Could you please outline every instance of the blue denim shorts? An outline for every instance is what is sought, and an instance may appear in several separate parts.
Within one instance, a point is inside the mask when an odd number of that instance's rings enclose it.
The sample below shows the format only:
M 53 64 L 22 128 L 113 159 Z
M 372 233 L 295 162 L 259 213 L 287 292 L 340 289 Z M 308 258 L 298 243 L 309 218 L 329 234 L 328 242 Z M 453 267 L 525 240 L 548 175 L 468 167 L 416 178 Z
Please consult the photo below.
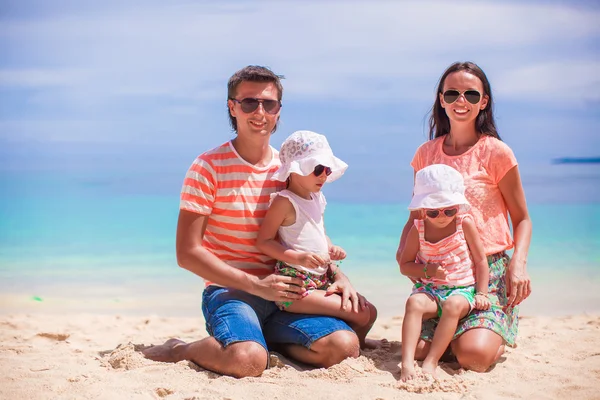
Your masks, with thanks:
M 279 310 L 275 303 L 239 290 L 214 286 L 208 286 L 203 293 L 202 309 L 206 323 L 206 331 L 225 347 L 233 343 L 245 341 L 253 341 L 259 343 L 268 351 L 268 343 L 295 344 L 310 348 L 313 342 L 334 332 L 342 330 L 353 331 L 344 321 L 333 317 L 291 313 Z

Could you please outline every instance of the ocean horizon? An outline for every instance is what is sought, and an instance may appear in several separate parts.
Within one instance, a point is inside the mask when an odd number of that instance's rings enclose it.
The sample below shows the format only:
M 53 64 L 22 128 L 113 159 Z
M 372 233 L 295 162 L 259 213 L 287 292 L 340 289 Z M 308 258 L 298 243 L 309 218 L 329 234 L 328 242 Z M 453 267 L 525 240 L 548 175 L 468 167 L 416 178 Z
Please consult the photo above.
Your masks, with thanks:
M 180 187 L 185 170 L 179 173 L 145 176 L 115 172 L 1 172 L 0 183 L 4 189 L 0 201 L 0 287 L 1 293 L 0 312 L 11 312 L 22 307 L 33 310 L 51 306 L 63 310 L 87 311 L 116 310 L 131 313 L 153 311 L 169 315 L 200 314 L 200 296 L 203 286 L 202 279 L 176 266 L 174 246 Z M 546 300 L 568 279 L 580 281 L 582 276 L 591 287 L 600 283 L 600 168 L 592 165 L 548 165 L 543 168 L 522 168 L 522 175 L 533 225 L 533 234 L 528 264 L 534 287 L 542 288 L 533 313 L 574 312 L 583 302 L 574 292 L 563 308 Z M 342 266 L 358 289 L 387 314 L 399 313 L 411 287 L 409 281 L 400 275 L 395 258 L 399 237 L 408 215 L 406 207 L 410 198 L 412 175 L 409 168 L 393 183 L 399 198 L 393 202 L 385 196 L 345 196 L 347 185 L 330 184 L 324 190 L 329 202 L 325 216 L 327 231 L 333 242 L 346 249 L 348 256 Z M 360 173 L 348 174 L 339 181 L 361 181 Z M 595 301 L 583 307 L 581 311 L 600 310 Z M 344 197 L 361 200 L 343 201 Z

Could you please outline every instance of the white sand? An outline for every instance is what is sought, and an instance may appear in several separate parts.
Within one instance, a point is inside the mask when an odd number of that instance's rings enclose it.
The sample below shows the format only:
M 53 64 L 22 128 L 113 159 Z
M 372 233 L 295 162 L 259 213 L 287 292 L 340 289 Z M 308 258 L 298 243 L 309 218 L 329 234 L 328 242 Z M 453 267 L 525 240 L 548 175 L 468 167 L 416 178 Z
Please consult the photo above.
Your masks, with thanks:
M 441 364 L 438 373 L 440 380 L 436 382 L 422 378 L 407 384 L 399 384 L 400 341 L 402 317 L 378 320 L 370 337 L 386 337 L 394 342 L 391 352 L 380 350 L 363 352 L 359 359 L 350 359 L 327 370 L 319 369 L 300 371 L 273 356 L 273 367 L 258 378 L 233 379 L 205 371 L 188 362 L 169 364 L 145 360 L 137 350 L 142 345 L 157 344 L 172 336 L 190 341 L 205 337 L 204 322 L 199 318 L 173 318 L 83 314 L 33 314 L 0 315 L 0 399 L 239 399 L 253 400 L 278 399 L 463 399 L 504 399 L 508 398 L 547 399 L 600 399 L 600 317 L 596 315 L 581 315 L 566 317 L 522 317 L 518 349 L 509 349 L 505 357 L 489 372 L 481 374 L 461 370 L 454 364 Z

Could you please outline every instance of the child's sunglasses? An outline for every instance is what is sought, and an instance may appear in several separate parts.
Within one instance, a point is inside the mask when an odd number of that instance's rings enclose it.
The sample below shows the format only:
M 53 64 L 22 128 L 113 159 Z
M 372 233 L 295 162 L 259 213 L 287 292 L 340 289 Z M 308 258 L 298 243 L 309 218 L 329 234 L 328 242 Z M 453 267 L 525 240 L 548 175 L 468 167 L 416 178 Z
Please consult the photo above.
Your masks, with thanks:
M 241 108 L 244 113 L 251 113 L 257 110 L 259 104 L 262 104 L 263 108 L 267 113 L 272 114 L 277 114 L 282 106 L 280 101 L 276 100 L 267 99 L 247 98 L 240 100 L 233 98 L 229 99 L 240 104 Z
M 318 177 L 322 175 L 323 172 L 325 172 L 326 176 L 327 176 L 331 175 L 332 171 L 333 170 L 329 167 L 328 167 L 321 165 L 317 165 L 314 169 L 313 174 Z
M 446 90 L 443 94 L 444 101 L 448 104 L 455 103 L 453 102 L 457 101 L 461 94 L 463 94 L 465 98 L 469 103 L 474 104 L 478 104 L 481 99 L 481 95 L 478 91 L 474 90 L 468 90 L 461 93 L 457 90 Z
M 432 218 L 437 218 L 443 210 L 443 212 L 444 216 L 450 217 L 454 216 L 458 212 L 458 208 L 448 208 L 450 209 L 446 209 L 440 210 L 439 209 L 433 210 L 426 210 L 426 213 L 427 217 Z

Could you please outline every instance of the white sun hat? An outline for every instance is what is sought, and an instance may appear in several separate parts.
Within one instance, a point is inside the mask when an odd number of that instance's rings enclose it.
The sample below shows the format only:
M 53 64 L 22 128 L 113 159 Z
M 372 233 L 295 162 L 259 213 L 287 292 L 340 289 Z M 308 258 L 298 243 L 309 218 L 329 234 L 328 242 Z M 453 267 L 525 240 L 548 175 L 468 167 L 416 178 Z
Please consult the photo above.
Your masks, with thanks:
M 429 209 L 439 209 L 454 206 L 460 206 L 460 212 L 465 212 L 470 209 L 470 205 L 465 196 L 465 189 L 464 180 L 461 174 L 455 169 L 447 165 L 441 164 L 433 164 L 418 171 L 415 176 L 414 194 L 408 210 Z
M 332 172 L 327 178 L 327 182 L 332 182 L 341 177 L 348 167 L 346 163 L 334 156 L 332 151 L 325 136 L 311 131 L 297 131 L 292 134 L 282 143 L 279 155 L 281 166 L 277 172 L 272 176 L 271 180 L 286 181 L 292 172 L 304 176 L 312 174 L 316 166 L 321 165 L 331 168 Z

